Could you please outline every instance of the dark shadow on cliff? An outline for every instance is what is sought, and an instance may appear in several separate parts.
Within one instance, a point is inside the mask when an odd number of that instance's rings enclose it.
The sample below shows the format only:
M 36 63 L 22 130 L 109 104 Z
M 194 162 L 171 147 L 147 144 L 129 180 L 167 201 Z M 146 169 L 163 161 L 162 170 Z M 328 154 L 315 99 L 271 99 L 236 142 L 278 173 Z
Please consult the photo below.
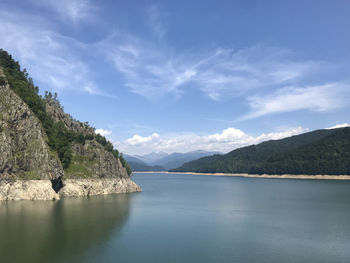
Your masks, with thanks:
M 64 185 L 62 181 L 62 176 L 59 177 L 55 179 L 51 180 L 53 190 L 54 190 L 57 194 L 61 188 L 63 188 Z
M 117 235 L 128 218 L 130 202 L 133 194 L 116 194 L 118 195 L 98 196 L 87 198 L 67 198 L 56 202 L 42 201 L 18 201 L 0 202 L 0 248 L 1 262 L 83 262 L 84 254 L 93 249 L 105 246 L 111 234 Z

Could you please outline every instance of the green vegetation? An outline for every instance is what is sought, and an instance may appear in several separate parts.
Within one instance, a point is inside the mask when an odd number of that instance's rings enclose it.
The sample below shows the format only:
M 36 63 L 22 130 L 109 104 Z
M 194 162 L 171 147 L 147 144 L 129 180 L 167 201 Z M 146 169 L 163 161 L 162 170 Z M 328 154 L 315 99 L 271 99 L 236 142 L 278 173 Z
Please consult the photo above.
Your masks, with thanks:
M 5 85 L 6 83 L 6 79 L 2 76 L 0 76 L 0 85 Z
M 335 175 L 350 174 L 350 128 L 339 128 L 341 129 L 324 130 L 320 130 L 280 140 L 264 142 L 260 144 L 241 148 L 230 152 L 224 155 L 215 155 L 210 157 L 206 157 L 190 162 L 186 163 L 182 166 L 171 171 L 205 172 L 216 173 L 214 172 L 232 173 L 271 174 L 324 174 Z
M 23 179 L 30 180 L 40 180 L 40 177 L 38 171 L 34 170 L 30 171 L 25 171 L 23 175 L 22 176 Z
M 95 162 L 88 157 L 80 156 L 74 156 L 69 166 L 65 171 L 69 177 L 70 176 L 77 177 L 88 178 L 92 177 L 92 173 L 91 172 L 87 167 L 91 167 L 94 163 Z
M 121 163 L 126 170 L 129 176 L 130 174 L 131 176 L 132 170 L 131 168 L 125 159 L 124 158 L 122 154 L 120 154 L 119 158 Z
M 120 158 L 121 162 L 127 170 L 129 175 L 131 174 L 131 169 L 117 150 L 113 149 L 113 144 L 100 135 L 87 135 L 70 131 L 66 128 L 62 122 L 56 122 L 46 113 L 46 99 L 52 99 L 59 103 L 56 92 L 53 96 L 51 92 L 45 92 L 45 96 L 43 98 L 39 93 L 39 88 L 33 84 L 33 80 L 28 75 L 26 69 L 21 70 L 19 63 L 12 58 L 6 51 L 0 49 L 0 65 L 3 69 L 10 88 L 26 103 L 42 124 L 48 137 L 48 144 L 52 150 L 56 151 L 64 169 L 68 168 L 72 159 L 71 143 L 74 142 L 84 144 L 86 140 L 96 139 L 105 149 L 113 154 L 116 158 Z M 1 76 L 0 83 L 6 83 L 5 79 Z M 87 123 L 81 125 L 88 125 Z

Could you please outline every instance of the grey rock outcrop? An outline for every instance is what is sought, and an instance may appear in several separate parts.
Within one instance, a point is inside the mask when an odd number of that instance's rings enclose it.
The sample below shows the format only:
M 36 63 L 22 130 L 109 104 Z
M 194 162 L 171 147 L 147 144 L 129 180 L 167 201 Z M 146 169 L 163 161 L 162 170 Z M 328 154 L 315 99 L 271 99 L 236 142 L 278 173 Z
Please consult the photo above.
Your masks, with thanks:
M 0 66 L 0 75 L 1 79 L 0 88 L 0 200 L 56 200 L 63 196 L 84 196 L 115 193 L 138 192 L 142 189 L 132 181 L 119 159 L 115 156 L 96 140 L 95 129 L 84 123 L 75 120 L 69 115 L 64 112 L 58 101 L 51 98 L 46 98 L 46 112 L 56 122 L 62 121 L 66 128 L 75 133 L 79 133 L 85 139 L 85 143 L 71 142 L 72 159 L 70 165 L 64 171 L 56 152 L 48 147 L 48 138 L 40 121 L 21 98 L 10 88 Z M 53 185 L 54 181 L 63 182 L 63 188 L 57 189 Z
M 64 186 L 57 194 L 53 189 L 51 180 L 0 180 L 0 201 L 13 200 L 58 200 L 62 197 L 70 197 L 85 196 L 102 195 L 120 193 L 138 192 L 142 191 L 138 185 L 128 178 L 110 178 L 106 179 L 67 179 L 63 181 Z
M 129 178 L 125 168 L 122 165 L 119 159 L 115 158 L 112 153 L 108 151 L 99 143 L 94 139 L 85 140 L 84 144 L 73 142 L 72 145 L 72 151 L 73 157 L 70 166 L 65 172 L 65 178 L 117 178 L 115 177 Z M 95 129 L 87 124 L 75 120 L 68 114 L 64 112 L 59 102 L 49 97 L 46 100 L 46 110 L 55 122 L 61 121 L 67 129 L 73 132 L 78 132 L 84 135 L 90 135 L 94 138 L 95 136 Z
M 128 178 L 110 178 L 108 179 L 68 179 L 63 182 L 64 186 L 59 192 L 60 196 L 68 197 L 73 196 L 83 196 L 102 195 L 116 193 L 141 192 L 141 188 L 131 180 Z
M 95 129 L 89 126 L 87 123 L 83 123 L 79 121 L 73 119 L 69 114 L 65 113 L 59 102 L 47 96 L 46 101 L 46 111 L 48 115 L 50 115 L 55 122 L 61 121 L 65 126 L 68 129 L 74 132 L 78 132 L 83 134 L 86 135 L 88 134 L 93 135 L 95 134 Z
M 57 156 L 48 148 L 46 135 L 40 122 L 25 103 L 5 84 L 0 86 L 0 179 L 54 179 L 63 176 L 63 169 Z M 0 68 L 0 76 L 4 75 Z
M 50 180 L 17 180 L 13 181 L 9 180 L 0 180 L 0 201 L 3 200 L 57 200 L 61 197 L 52 189 L 52 185 Z
M 122 165 L 119 159 L 115 158 L 112 153 L 105 150 L 104 147 L 94 140 L 86 140 L 84 145 L 76 143 L 73 144 L 72 147 L 73 158 L 71 162 L 71 166 L 66 170 L 66 178 L 117 178 L 115 177 L 129 178 L 125 168 Z

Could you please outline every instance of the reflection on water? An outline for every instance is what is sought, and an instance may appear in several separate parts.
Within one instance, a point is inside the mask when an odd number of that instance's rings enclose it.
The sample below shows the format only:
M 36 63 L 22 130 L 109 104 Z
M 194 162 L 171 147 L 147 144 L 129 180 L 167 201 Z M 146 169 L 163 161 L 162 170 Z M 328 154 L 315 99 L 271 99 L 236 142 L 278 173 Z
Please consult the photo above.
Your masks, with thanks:
M 82 255 L 87 251 L 103 245 L 108 239 L 111 234 L 116 235 L 128 217 L 131 194 L 120 194 L 116 195 L 101 196 L 89 198 L 67 198 L 56 202 L 44 201 L 18 201 L 0 202 L 0 250 L 1 262 L 76 262 L 77 257 L 81 261 Z
M 198 262 L 203 263 L 221 262 L 260 263 L 341 263 L 349 262 L 350 254 L 350 181 L 264 179 L 191 175 L 149 174 L 136 174 L 132 177 L 143 189 L 142 193 L 62 200 L 58 202 L 48 202 L 14 201 L 0 203 L 0 262 L 44 262 L 65 263 L 76 262 L 91 263 L 120 262 L 125 263 L 132 262 L 153 263 L 157 262 L 186 263 Z

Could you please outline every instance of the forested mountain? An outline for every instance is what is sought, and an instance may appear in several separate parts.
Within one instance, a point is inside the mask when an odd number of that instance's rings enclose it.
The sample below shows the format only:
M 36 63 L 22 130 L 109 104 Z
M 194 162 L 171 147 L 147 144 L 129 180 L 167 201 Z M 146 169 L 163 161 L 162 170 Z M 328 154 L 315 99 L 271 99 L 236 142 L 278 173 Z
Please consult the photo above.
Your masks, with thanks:
M 234 150 L 224 155 L 217 155 L 201 158 L 197 160 L 186 163 L 180 167 L 171 171 L 185 172 L 234 173 L 269 174 L 318 174 L 341 175 L 350 174 L 350 127 L 345 128 L 319 130 L 279 140 L 274 140 L 261 143 L 257 145 L 252 145 Z

